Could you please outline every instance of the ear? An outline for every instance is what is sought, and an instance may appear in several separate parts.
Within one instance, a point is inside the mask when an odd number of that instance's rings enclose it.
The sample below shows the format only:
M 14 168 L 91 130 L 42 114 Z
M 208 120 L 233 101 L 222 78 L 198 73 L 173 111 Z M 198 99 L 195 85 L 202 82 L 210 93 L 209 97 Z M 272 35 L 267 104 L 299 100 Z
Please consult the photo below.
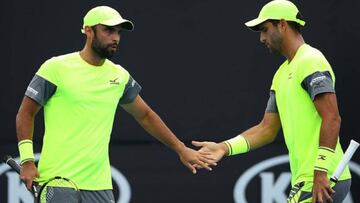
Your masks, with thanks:
M 84 35 L 85 33 L 88 37 L 94 34 L 92 33 L 94 32 L 92 28 L 89 26 L 85 26 L 84 31 Z
M 278 28 L 280 32 L 283 32 L 287 29 L 288 25 L 287 21 L 283 19 L 281 19 L 278 24 Z

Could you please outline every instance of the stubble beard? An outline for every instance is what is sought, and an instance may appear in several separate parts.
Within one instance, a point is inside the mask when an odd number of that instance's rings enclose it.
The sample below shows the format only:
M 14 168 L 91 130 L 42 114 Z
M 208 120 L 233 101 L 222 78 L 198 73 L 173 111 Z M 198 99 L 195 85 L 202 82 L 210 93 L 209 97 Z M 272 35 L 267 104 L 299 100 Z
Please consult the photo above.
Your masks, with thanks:
M 281 53 L 281 49 L 282 39 L 281 37 L 277 35 L 272 35 L 270 39 L 271 39 L 270 41 L 271 43 L 269 45 L 269 49 L 270 53 Z
M 110 51 L 109 52 L 108 47 L 100 42 L 97 37 L 96 33 L 95 31 L 95 36 L 91 45 L 92 50 L 101 58 L 104 59 L 108 59 L 112 58 L 116 51 Z

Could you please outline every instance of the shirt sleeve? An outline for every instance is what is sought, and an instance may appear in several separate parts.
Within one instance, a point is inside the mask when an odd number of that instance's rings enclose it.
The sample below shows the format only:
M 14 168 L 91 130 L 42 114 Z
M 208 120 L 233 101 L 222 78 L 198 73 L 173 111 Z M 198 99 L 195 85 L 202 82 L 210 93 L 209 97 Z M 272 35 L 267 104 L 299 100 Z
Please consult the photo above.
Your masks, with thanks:
M 36 73 L 36 75 L 37 75 L 52 83 L 52 84 L 59 85 L 58 82 L 58 70 L 59 66 L 57 65 L 55 57 L 50 59 L 44 62 Z
M 334 84 L 330 74 L 328 71 L 322 72 L 318 71 L 312 74 L 311 74 L 304 79 L 301 84 L 303 88 L 307 91 L 310 96 L 313 101 L 318 94 L 330 92 L 331 93 L 335 93 Z
M 127 104 L 133 102 L 137 95 L 138 95 L 142 88 L 134 79 L 130 76 L 128 81 L 126 85 L 125 84 L 125 89 L 123 94 L 121 98 L 120 99 L 119 104 Z
M 268 98 L 267 106 L 265 112 L 270 113 L 278 113 L 278 111 L 276 103 L 275 91 L 271 90 L 270 93 L 269 100 Z
M 28 86 L 26 91 L 25 94 L 27 96 L 34 100 L 38 103 L 43 106 L 50 98 L 55 92 L 57 88 L 58 87 L 49 81 L 38 75 L 35 75 Z

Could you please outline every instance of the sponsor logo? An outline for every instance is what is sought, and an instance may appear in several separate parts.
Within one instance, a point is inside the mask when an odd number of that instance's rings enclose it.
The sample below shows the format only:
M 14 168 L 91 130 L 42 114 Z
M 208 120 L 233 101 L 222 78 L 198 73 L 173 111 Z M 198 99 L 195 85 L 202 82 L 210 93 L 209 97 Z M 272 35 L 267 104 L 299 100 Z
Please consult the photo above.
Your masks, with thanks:
M 288 79 L 292 79 L 292 73 L 289 73 L 288 75 Z
M 38 93 L 38 91 L 37 91 L 31 87 L 27 87 L 27 91 L 32 94 L 35 95 L 39 94 Z
M 7 164 L 3 163 L 4 164 L 0 164 L 0 174 L 3 178 L 7 179 L 7 187 L 3 188 L 2 186 L 0 189 L 1 190 L 0 194 L 7 194 L 7 203 L 27 203 L 34 202 L 33 198 L 30 192 L 28 192 L 26 188 L 20 179 L 18 174 L 10 169 L 10 168 Z M 113 166 L 111 168 L 111 172 L 114 186 L 117 190 L 118 194 L 113 194 L 119 198 L 115 203 L 129 203 L 131 198 L 131 189 L 129 184 L 127 180 L 123 174 Z M 41 155 L 36 153 L 35 158 L 36 162 Z M 19 163 L 19 158 L 14 159 Z M 116 193 L 115 189 L 113 192 Z M 4 198 L 3 196 L 0 198 Z
M 282 202 L 287 202 L 287 196 L 288 198 L 287 189 L 290 187 L 291 175 L 289 171 L 284 171 L 274 170 L 281 168 L 281 164 L 285 168 L 289 163 L 288 155 L 282 155 L 272 158 L 268 159 L 254 165 L 242 174 L 239 178 L 235 184 L 234 189 L 234 199 L 236 203 L 244 203 L 259 202 L 263 203 Z M 355 179 L 360 177 L 360 165 L 354 162 L 350 162 L 349 167 L 352 172 L 352 178 Z M 259 192 L 256 196 L 252 195 L 246 193 L 248 188 L 251 188 L 252 192 L 254 189 L 254 184 L 251 183 L 257 181 L 261 182 L 255 186 Z M 351 194 L 348 194 L 343 203 L 354 203 L 354 201 Z M 254 194 L 254 192 L 250 193 Z
M 318 160 L 326 160 L 326 156 L 324 155 L 318 155 Z
M 135 80 L 132 80 L 131 85 L 133 88 L 135 85 Z
M 326 76 L 321 76 L 317 77 L 311 80 L 310 85 L 311 86 L 312 86 L 316 83 L 320 83 L 318 82 L 322 81 L 326 79 Z
M 110 84 L 119 84 L 119 82 L 117 80 L 120 78 L 116 78 L 113 80 L 109 80 Z

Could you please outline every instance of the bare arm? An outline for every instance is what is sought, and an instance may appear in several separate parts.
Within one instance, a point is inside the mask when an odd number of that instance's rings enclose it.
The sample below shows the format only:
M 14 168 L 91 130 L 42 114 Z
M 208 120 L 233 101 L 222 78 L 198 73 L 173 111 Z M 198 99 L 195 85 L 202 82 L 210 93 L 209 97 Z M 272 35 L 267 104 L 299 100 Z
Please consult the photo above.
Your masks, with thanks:
M 316 108 L 322 119 L 321 127 L 320 132 L 320 136 L 319 145 L 322 146 L 328 147 L 332 149 L 335 149 L 340 129 L 341 122 L 341 118 L 339 113 L 337 104 L 336 95 L 333 93 L 324 93 L 317 96 L 316 97 L 314 103 Z
M 257 125 L 249 129 L 242 133 L 242 134 L 249 143 L 250 145 L 250 149 L 255 149 L 263 146 L 272 142 L 276 137 L 279 131 L 281 126 L 280 119 L 278 113 L 265 113 L 263 118 L 261 122 Z
M 30 97 L 25 96 L 22 102 L 16 117 L 16 129 L 18 142 L 19 141 L 27 139 L 32 140 L 33 136 L 34 124 L 35 117 L 41 107 L 38 103 L 29 98 Z M 34 178 L 39 176 L 38 172 L 35 165 L 33 161 L 28 161 L 23 164 L 21 168 L 20 177 L 26 184 L 28 190 L 32 190 L 31 189 L 32 182 Z
M 265 145 L 272 142 L 276 137 L 281 126 L 279 115 L 276 113 L 265 113 L 263 119 L 259 124 L 252 127 L 240 134 L 248 141 L 251 149 L 255 149 Z M 223 142 L 218 143 L 205 141 L 206 142 L 202 142 L 192 141 L 195 146 L 201 147 L 200 151 L 209 152 L 211 153 L 216 162 L 222 159 L 222 157 L 229 154 L 228 146 Z
M 25 96 L 18 111 L 16 118 L 16 129 L 18 142 L 19 141 L 26 139 L 28 139 L 32 140 L 33 136 L 34 124 L 35 117 L 41 107 L 38 103 L 26 96 Z
M 317 110 L 322 120 L 320 131 L 320 135 L 319 146 L 327 147 L 335 150 L 336 145 L 339 134 L 341 122 L 341 118 L 339 114 L 336 97 L 335 93 L 323 93 L 315 97 L 314 103 Z M 313 198 L 313 202 L 318 201 L 324 201 L 330 199 L 332 194 L 334 191 L 331 189 L 329 180 L 327 178 L 327 173 L 322 171 L 315 170 L 314 175 Z
M 140 96 L 137 96 L 133 103 L 127 104 L 122 105 L 125 111 L 132 115 L 136 120 L 147 132 L 166 145 L 172 149 L 177 152 L 181 151 L 185 146 L 181 141 L 177 139 L 177 138 L 165 124 L 161 119 L 143 100 Z
M 150 134 L 173 150 L 178 153 L 183 164 L 187 166 L 193 173 L 196 173 L 196 169 L 191 165 L 196 164 L 201 165 L 210 170 L 212 170 L 204 163 L 210 164 L 214 164 L 211 160 L 207 159 L 205 155 L 196 151 L 186 147 L 184 143 L 180 141 L 155 112 L 146 104 L 142 98 L 138 95 L 132 103 L 122 105 L 125 111 L 132 115 L 143 128 Z

